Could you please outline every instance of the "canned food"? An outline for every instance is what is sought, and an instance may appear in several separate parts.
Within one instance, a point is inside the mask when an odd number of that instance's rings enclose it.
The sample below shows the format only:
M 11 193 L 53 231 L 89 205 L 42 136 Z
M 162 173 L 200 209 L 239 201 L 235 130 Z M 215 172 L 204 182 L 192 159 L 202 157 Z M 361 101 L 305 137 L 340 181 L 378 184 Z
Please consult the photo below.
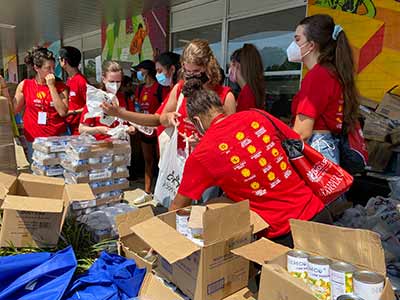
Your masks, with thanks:
M 94 157 L 90 158 L 89 159 L 89 164 L 96 164 L 100 163 L 101 159 L 96 157 L 92 158 Z
M 303 279 L 306 283 L 307 280 L 308 268 L 308 260 L 309 256 L 306 252 L 298 250 L 292 250 L 287 253 L 287 269 L 290 274 L 291 275 L 295 277 Z
M 188 226 L 188 223 L 190 215 L 190 210 L 186 209 L 181 209 L 176 212 L 176 230 L 181 234 L 185 236 L 189 236 L 190 234 Z
M 353 278 L 354 290 L 354 294 L 366 300 L 379 300 L 383 290 L 384 286 L 384 277 L 378 273 L 367 271 L 359 271 L 354 273 Z
M 320 256 L 313 256 L 308 258 L 308 283 L 311 289 L 314 293 L 317 298 L 323 300 L 330 299 L 330 264 L 332 263 L 330 259 Z
M 330 273 L 331 293 L 331 297 L 333 300 L 337 300 L 340 295 L 351 294 L 353 291 L 353 274 L 357 269 L 352 265 L 344 262 L 336 262 L 330 265 Z
M 364 299 L 355 295 L 342 295 L 338 297 L 337 300 L 364 300 Z

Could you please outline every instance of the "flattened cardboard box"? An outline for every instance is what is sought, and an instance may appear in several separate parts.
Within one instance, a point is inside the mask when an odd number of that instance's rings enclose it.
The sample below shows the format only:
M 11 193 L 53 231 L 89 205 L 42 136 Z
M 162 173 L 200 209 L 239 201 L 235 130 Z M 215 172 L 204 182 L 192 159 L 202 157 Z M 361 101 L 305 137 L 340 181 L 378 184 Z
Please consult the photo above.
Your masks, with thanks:
M 376 110 L 377 113 L 387 118 L 394 120 L 399 120 L 400 118 L 400 96 L 395 94 L 391 93 L 392 90 L 386 93 L 383 98 L 381 102 Z
M 379 235 L 371 231 L 365 230 L 345 228 L 297 220 L 290 220 L 291 228 L 294 241 L 295 249 L 302 250 L 310 254 L 324 256 L 336 261 L 342 261 L 350 263 L 362 270 L 369 270 L 386 276 L 386 268 L 384 254 Z M 306 284 L 300 279 L 292 277 L 286 270 L 286 254 L 290 249 L 263 238 L 253 243 L 232 251 L 234 253 L 259 264 L 263 266 L 258 297 L 259 300 L 279 299 L 294 300 L 315 300 L 317 299 Z M 379 300 L 394 300 L 395 298 L 389 279 L 386 279 L 384 290 Z
M 3 216 L 3 222 L 0 234 L 0 246 L 5 247 L 11 244 L 16 247 L 25 247 L 29 246 L 38 247 L 51 247 L 56 246 L 66 215 L 70 202 L 77 201 L 86 201 L 94 198 L 89 186 L 85 184 L 75 185 L 65 185 L 63 179 L 45 177 L 28 174 L 21 174 L 19 178 L 0 173 L 0 198 L 3 202 L 1 207 L 4 211 Z
M 175 284 L 188 297 L 195 300 L 201 299 L 220 300 L 247 286 L 249 267 L 248 261 L 232 254 L 230 250 L 249 243 L 251 239 L 252 230 L 250 224 L 250 214 L 248 201 L 238 203 L 215 208 L 210 207 L 203 213 L 203 226 L 204 246 L 197 245 L 176 231 L 176 211 L 167 213 L 147 220 L 131 227 L 132 232 L 160 255 L 156 270 L 161 276 Z M 268 224 L 264 224 L 265 229 Z

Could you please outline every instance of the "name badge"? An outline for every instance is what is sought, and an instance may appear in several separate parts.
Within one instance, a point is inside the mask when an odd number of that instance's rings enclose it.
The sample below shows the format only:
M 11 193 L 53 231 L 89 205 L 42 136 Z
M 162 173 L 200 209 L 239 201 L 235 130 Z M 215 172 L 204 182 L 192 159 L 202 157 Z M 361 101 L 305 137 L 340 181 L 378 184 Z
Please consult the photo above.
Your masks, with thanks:
M 39 112 L 38 115 L 38 124 L 41 125 L 46 125 L 47 121 L 47 113 L 45 112 Z

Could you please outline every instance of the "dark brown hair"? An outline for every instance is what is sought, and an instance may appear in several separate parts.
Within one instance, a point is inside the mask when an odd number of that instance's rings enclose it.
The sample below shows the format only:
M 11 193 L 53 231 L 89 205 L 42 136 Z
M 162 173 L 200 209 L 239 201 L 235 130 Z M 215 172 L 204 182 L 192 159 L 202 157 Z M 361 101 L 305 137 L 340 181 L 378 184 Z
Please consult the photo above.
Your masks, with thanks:
M 208 113 L 213 109 L 223 113 L 224 111 L 219 97 L 214 91 L 204 88 L 201 79 L 190 79 L 186 81 L 182 90 L 183 95 L 187 98 L 186 107 L 189 118 L 193 123 L 193 117 L 195 116 L 204 115 Z
M 49 50 L 47 48 L 41 47 L 33 47 L 31 50 L 27 51 L 27 53 L 24 59 L 25 64 L 31 66 L 31 67 L 35 66 L 39 68 L 41 68 L 45 62 L 50 60 L 55 62 L 55 58 L 53 53 Z
M 260 109 L 265 109 L 265 88 L 264 71 L 262 59 L 260 54 L 256 47 L 252 44 L 244 44 L 244 46 L 233 53 L 230 60 L 240 63 L 240 67 L 241 73 L 244 79 L 249 86 L 256 98 L 256 107 Z
M 334 19 L 331 16 L 323 14 L 318 14 L 304 18 L 299 24 L 304 26 L 305 35 L 308 41 L 313 41 L 318 45 L 320 54 L 318 59 L 318 63 L 330 69 L 335 75 L 341 84 L 343 90 L 344 106 L 344 127 L 347 131 L 353 129 L 358 118 L 359 102 L 359 95 L 356 87 L 354 75 L 354 61 L 352 51 L 347 36 L 343 30 L 338 34 L 336 40 L 332 37 L 335 27 Z

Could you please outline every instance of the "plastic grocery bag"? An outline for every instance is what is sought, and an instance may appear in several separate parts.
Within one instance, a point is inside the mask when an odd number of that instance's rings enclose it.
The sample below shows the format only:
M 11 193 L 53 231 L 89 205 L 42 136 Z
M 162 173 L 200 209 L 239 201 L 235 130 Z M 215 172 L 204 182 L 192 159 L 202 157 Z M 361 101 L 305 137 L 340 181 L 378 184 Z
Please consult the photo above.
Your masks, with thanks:
M 138 269 L 134 261 L 115 254 L 109 254 L 106 252 L 102 252 L 100 256 L 86 273 L 77 279 L 71 286 L 64 299 L 65 300 L 91 300 L 95 299 L 114 300 L 126 300 L 137 296 L 141 287 L 146 272 L 146 268 Z
M 88 111 L 84 117 L 85 121 L 88 118 L 101 117 L 100 122 L 106 125 L 110 126 L 116 119 L 115 117 L 108 116 L 104 114 L 102 108 L 99 106 L 104 102 L 109 102 L 109 103 L 113 102 L 117 104 L 119 103 L 115 95 L 106 92 L 100 89 L 98 89 L 90 85 L 87 85 L 87 94 L 86 92 L 87 99 L 86 103 Z
M 178 130 L 179 129 L 175 128 L 172 134 L 170 141 L 166 145 L 159 164 L 159 174 L 158 176 L 154 194 L 154 199 L 164 207 L 169 207 L 176 195 L 181 181 L 184 168 L 186 160 L 189 154 L 189 146 L 186 140 L 186 147 L 185 152 L 183 156 L 178 154 L 177 144 L 178 138 Z
M 76 268 L 77 262 L 72 247 L 68 247 L 53 254 L 49 253 L 41 253 L 23 254 L 12 256 L 0 257 L 0 299 L 3 300 L 17 299 L 22 300 L 56 300 L 61 299 L 71 280 Z

